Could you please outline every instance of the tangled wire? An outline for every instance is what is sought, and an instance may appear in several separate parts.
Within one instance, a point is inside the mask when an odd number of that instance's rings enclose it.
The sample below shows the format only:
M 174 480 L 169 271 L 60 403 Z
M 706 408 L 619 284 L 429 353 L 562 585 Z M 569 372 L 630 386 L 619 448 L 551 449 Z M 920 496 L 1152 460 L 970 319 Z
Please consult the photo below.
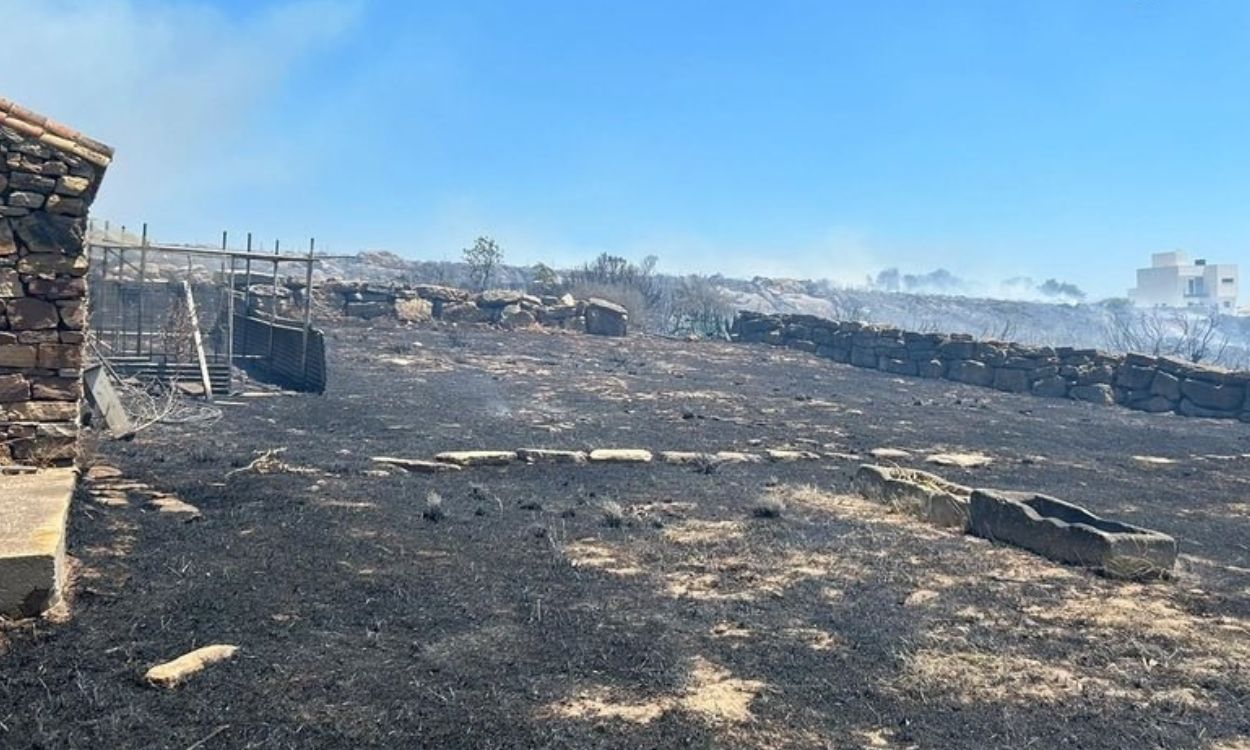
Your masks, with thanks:
M 210 403 L 187 398 L 179 389 L 176 381 L 163 380 L 159 378 L 138 376 L 122 377 L 99 351 L 96 343 L 93 339 L 88 343 L 94 357 L 108 373 L 122 407 L 133 423 L 132 432 L 137 432 L 158 423 L 167 424 L 213 424 L 223 416 L 222 411 Z

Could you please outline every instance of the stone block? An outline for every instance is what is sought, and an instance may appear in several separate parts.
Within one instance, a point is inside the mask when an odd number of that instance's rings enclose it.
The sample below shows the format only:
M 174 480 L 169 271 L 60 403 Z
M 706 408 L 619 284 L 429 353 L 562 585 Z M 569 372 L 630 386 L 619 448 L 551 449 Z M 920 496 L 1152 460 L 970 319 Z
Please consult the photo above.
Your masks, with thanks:
M 940 344 L 936 348 L 937 356 L 944 360 L 968 360 L 975 356 L 976 350 L 976 342 L 961 340 L 949 340 Z
M 870 347 L 853 346 L 850 353 L 850 364 L 857 367 L 876 368 L 878 364 L 877 356 L 874 349 Z
M 482 450 L 480 451 L 457 451 L 443 452 L 435 455 L 435 461 L 464 467 L 485 466 L 498 466 L 507 465 L 517 460 L 517 455 L 515 451 L 494 451 Z
M 1080 384 L 1072 386 L 1067 393 L 1071 398 L 1076 400 L 1107 405 L 1111 405 L 1115 403 L 1114 391 L 1109 384 Z
M 1174 402 L 1179 401 L 1181 396 L 1180 385 L 1180 378 L 1168 372 L 1161 370 L 1157 370 L 1151 382 L 1150 389 L 1153 394 L 1166 398 Z
M 1218 409 L 1201 406 L 1189 399 L 1183 396 L 1180 400 L 1176 410 L 1180 415 L 1191 417 L 1216 418 L 1236 418 L 1240 412 L 1236 410 L 1230 410 Z
M 936 379 L 941 379 L 945 374 L 945 365 L 941 360 L 936 358 L 928 361 L 924 361 L 917 363 L 917 373 L 921 378 Z
M 971 494 L 969 532 L 980 537 L 1017 546 L 1058 562 L 1091 568 L 1112 577 L 1132 579 L 1148 579 L 1169 575 L 1175 563 L 1177 551 L 1176 541 L 1166 534 L 1120 522 L 1102 518 L 1081 507 L 1041 494 L 978 489 Z
M 1005 366 L 994 371 L 992 386 L 996 389 L 1016 393 L 1025 393 L 1029 391 L 1031 385 L 1029 373 L 1023 369 L 1013 369 Z
M 0 344 L 0 367 L 24 369 L 35 368 L 37 360 L 37 347 L 33 345 L 11 344 Z
M 626 308 L 606 300 L 591 298 L 586 301 L 584 314 L 585 318 L 585 329 L 588 334 L 618 337 L 626 336 L 628 327 L 628 313 Z
M 75 422 L 78 417 L 78 402 L 46 401 L 29 401 L 21 403 L 10 404 L 0 409 L 6 420 L 22 422 Z
M 879 358 L 878 369 L 890 373 L 900 375 L 916 376 L 918 371 L 916 362 L 905 359 L 896 359 L 883 356 Z
M 978 360 L 958 360 L 949 363 L 947 375 L 948 379 L 972 385 L 985 386 L 991 385 L 994 379 L 994 371 Z
M 1134 390 L 1145 389 L 1149 388 L 1155 377 L 1157 370 L 1149 368 L 1126 364 L 1116 370 L 1114 380 L 1115 385 Z
M 82 220 L 77 218 L 36 213 L 12 221 L 14 232 L 22 245 L 29 253 L 44 254 L 80 254 L 83 244 L 84 236 Z
M 966 529 L 969 517 L 969 499 L 971 489 L 948 481 L 934 474 L 912 469 L 865 464 L 859 467 L 854 478 L 854 490 L 868 499 L 942 527 Z
M 80 380 L 75 378 L 48 377 L 44 376 L 30 378 L 30 393 L 32 398 L 36 400 L 53 401 L 75 401 L 82 396 L 82 385 Z
M 7 403 L 24 402 L 31 399 L 31 384 L 23 374 L 0 374 L 0 403 Z
M 582 451 L 545 449 L 531 449 L 520 449 L 516 452 L 519 459 L 527 463 L 555 463 L 578 464 L 586 463 L 587 459 L 586 453 Z
M 59 325 L 59 315 L 55 305 L 44 300 L 31 297 L 12 299 L 6 306 L 6 312 L 10 328 L 19 331 L 25 330 L 54 329 Z
M 1147 397 L 1135 400 L 1130 399 L 1126 400 L 1125 404 L 1128 408 L 1153 413 L 1160 413 L 1173 411 L 1177 406 L 1176 402 L 1171 401 L 1163 396 L 1153 395 Z
M 638 449 L 597 449 L 590 452 L 588 457 L 591 462 L 606 463 L 650 463 L 653 457 L 650 451 Z
M 1205 409 L 1224 411 L 1239 411 L 1244 400 L 1245 390 L 1243 386 L 1235 385 L 1214 384 L 1200 380 L 1187 379 L 1180 382 L 1180 389 L 1182 396 L 1196 406 Z
M 3 500 L 3 511 L 0 515 L 0 614 L 13 618 L 37 616 L 60 601 L 66 571 L 65 548 L 66 524 L 77 475 L 73 469 L 52 469 L 25 475 L 0 475 L 0 496 Z
M 71 344 L 47 343 L 38 346 L 37 366 L 42 369 L 56 370 L 68 368 L 80 368 L 82 364 L 82 346 Z
M 17 208 L 38 209 L 42 207 L 45 201 L 45 197 L 38 193 L 23 191 L 15 191 L 10 193 L 7 202 L 9 206 Z

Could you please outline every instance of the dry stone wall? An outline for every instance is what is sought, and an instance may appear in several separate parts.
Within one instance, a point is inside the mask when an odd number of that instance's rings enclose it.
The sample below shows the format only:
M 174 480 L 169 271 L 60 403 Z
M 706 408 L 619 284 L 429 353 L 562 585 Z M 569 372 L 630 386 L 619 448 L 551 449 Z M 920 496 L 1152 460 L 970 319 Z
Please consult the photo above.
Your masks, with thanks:
M 333 281 L 322 285 L 322 291 L 334 296 L 344 315 L 369 319 L 393 315 L 409 322 L 445 321 L 449 323 L 492 324 L 510 328 L 526 328 L 534 325 L 581 331 L 597 335 L 626 336 L 628 328 L 628 314 L 626 309 L 610 301 L 594 298 L 579 301 L 567 294 L 560 296 L 534 296 L 517 290 L 497 289 L 474 293 L 463 289 L 441 285 L 423 284 L 407 287 L 377 287 L 362 283 Z
M 735 341 L 763 343 L 805 351 L 840 362 L 900 375 L 947 380 L 1012 392 L 1122 406 L 1148 412 L 1174 412 L 1182 415 L 1250 421 L 1250 405 L 1246 398 L 1250 373 L 1199 366 L 1179 359 L 1138 354 L 1113 355 L 1091 349 L 1029 346 L 1015 343 L 977 340 L 968 335 L 913 332 L 855 322 L 833 321 L 807 315 L 772 315 L 743 311 L 737 316 L 730 334 Z
M 88 261 L 84 244 L 86 215 L 112 154 L 111 149 L 0 98 L 0 463 L 64 464 L 73 460 L 77 438 L 86 317 L 86 275 Z

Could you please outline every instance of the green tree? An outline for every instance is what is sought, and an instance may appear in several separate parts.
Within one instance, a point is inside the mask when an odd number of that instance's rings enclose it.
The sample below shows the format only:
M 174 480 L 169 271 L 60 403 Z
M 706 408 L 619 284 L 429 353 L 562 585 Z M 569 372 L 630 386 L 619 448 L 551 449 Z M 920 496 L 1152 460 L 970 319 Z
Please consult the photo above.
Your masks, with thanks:
M 473 246 L 463 250 L 464 261 L 469 267 L 469 274 L 471 282 L 476 288 L 483 290 L 487 288 L 496 270 L 503 260 L 503 252 L 494 239 L 488 236 L 479 236 Z

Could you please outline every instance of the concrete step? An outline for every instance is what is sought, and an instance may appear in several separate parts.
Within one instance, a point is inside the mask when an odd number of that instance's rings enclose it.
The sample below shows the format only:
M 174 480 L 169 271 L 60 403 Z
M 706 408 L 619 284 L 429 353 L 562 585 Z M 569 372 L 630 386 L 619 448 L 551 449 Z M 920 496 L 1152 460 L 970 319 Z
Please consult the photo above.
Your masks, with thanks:
M 12 618 L 37 616 L 60 601 L 66 572 L 65 543 L 68 512 L 77 479 L 77 471 L 72 468 L 41 470 L 33 474 L 0 475 L 0 615 Z

